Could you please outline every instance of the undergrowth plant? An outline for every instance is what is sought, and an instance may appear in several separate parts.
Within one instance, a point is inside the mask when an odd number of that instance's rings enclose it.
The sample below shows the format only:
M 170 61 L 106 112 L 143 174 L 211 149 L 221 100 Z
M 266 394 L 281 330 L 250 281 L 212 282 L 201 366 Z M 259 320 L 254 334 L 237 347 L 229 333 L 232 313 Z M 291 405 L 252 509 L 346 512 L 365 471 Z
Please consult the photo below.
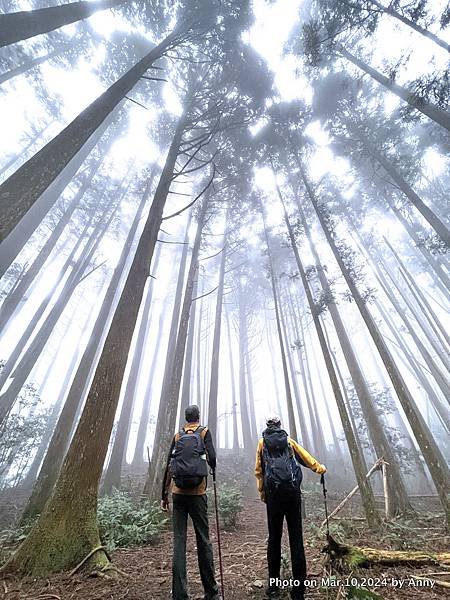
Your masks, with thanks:
M 127 493 L 122 491 L 114 490 L 112 494 L 101 498 L 98 503 L 98 520 L 101 539 L 109 551 L 119 547 L 139 546 L 154 543 L 159 537 L 166 526 L 168 520 L 160 510 L 157 503 L 140 504 Z
M 236 527 L 239 514 L 243 508 L 241 491 L 235 486 L 227 484 L 223 484 L 220 489 L 219 494 L 219 515 L 224 529 L 233 529 Z

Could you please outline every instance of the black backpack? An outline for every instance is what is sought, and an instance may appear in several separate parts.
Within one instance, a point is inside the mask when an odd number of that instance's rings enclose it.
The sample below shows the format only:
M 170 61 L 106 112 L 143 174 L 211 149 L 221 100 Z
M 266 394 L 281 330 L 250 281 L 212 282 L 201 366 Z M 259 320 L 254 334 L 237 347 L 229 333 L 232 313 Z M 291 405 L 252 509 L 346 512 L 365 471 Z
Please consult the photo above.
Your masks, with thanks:
M 208 470 L 206 458 L 206 450 L 204 442 L 204 437 L 206 433 L 206 427 L 199 427 L 196 429 L 183 429 L 175 436 L 175 443 L 170 463 L 170 471 L 176 486 L 183 489 L 192 488 L 198 486 L 207 475 Z
M 276 428 L 268 428 L 263 433 L 263 453 L 264 485 L 266 490 L 271 491 L 277 490 L 290 491 L 299 491 L 302 479 L 302 472 L 300 464 L 297 460 L 293 449 L 288 442 L 288 435 L 284 430 Z

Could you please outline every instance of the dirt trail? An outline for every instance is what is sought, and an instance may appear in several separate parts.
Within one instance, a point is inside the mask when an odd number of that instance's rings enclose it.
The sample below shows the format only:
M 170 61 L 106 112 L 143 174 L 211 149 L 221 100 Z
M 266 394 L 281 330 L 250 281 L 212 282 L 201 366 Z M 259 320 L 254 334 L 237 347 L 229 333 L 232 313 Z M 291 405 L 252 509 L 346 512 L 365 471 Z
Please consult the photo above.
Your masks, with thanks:
M 80 574 L 72 577 L 65 574 L 57 574 L 47 579 L 20 583 L 9 581 L 5 583 L 6 589 L 0 584 L 0 597 L 12 600 L 169 600 L 171 577 L 171 535 L 168 530 L 156 545 L 150 547 L 118 550 L 113 553 L 114 564 L 128 575 L 116 581 L 100 578 L 88 578 Z M 257 500 L 247 500 L 237 530 L 232 532 L 222 532 L 223 554 L 225 570 L 226 600 L 243 600 L 247 599 L 262 600 L 266 573 L 266 529 L 265 506 Z M 427 600 L 450 597 L 450 590 L 436 588 L 432 590 L 407 587 L 401 590 L 388 586 L 376 590 L 382 598 L 400 600 L 420 599 Z M 323 574 L 323 556 L 320 551 L 324 543 L 313 535 L 313 526 L 307 524 L 305 530 L 305 544 L 310 578 L 319 581 Z M 191 526 L 188 531 L 188 572 L 192 599 L 199 600 L 203 598 L 196 557 L 194 532 Z M 401 569 L 379 567 L 355 575 L 360 578 L 364 576 L 381 577 L 409 580 L 411 574 L 418 575 L 437 571 L 433 567 L 418 569 Z M 307 596 L 310 600 L 319 599 L 333 600 L 338 597 L 338 592 L 334 587 L 327 590 L 310 589 Z M 211 533 L 216 560 L 217 554 L 215 527 L 211 520 Z M 355 527 L 355 534 L 361 541 L 361 521 Z M 316 507 L 310 503 L 310 512 Z M 371 545 L 377 545 L 374 539 Z

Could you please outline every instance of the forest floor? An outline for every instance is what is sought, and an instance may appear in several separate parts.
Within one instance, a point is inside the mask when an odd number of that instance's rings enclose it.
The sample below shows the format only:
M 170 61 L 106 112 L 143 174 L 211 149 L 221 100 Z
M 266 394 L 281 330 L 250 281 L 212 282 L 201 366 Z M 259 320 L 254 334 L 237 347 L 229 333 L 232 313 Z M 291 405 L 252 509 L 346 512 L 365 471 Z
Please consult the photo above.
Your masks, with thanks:
M 155 545 L 131 549 L 118 549 L 113 554 L 113 563 L 127 575 L 115 580 L 82 575 L 55 574 L 43 580 L 17 582 L 12 580 L 0 582 L 0 597 L 7 600 L 168 600 L 170 596 L 171 570 L 171 533 L 167 530 Z M 258 500 L 246 500 L 236 530 L 222 532 L 225 591 L 226 600 L 261 600 L 264 596 L 266 569 L 266 525 L 265 506 Z M 349 544 L 394 549 L 412 549 L 437 551 L 448 551 L 450 539 L 443 530 L 443 521 L 434 502 L 426 501 L 427 512 L 422 512 L 423 517 L 413 522 L 395 522 L 382 531 L 374 533 L 366 529 L 357 498 L 331 525 L 332 534 L 342 538 Z M 431 565 L 427 567 L 391 567 L 379 566 L 354 572 L 353 576 L 362 581 L 365 577 L 405 581 L 402 589 L 389 585 L 375 589 L 380 598 L 391 600 L 408 600 L 412 598 L 427 600 L 450 597 L 450 590 L 442 587 L 427 588 L 411 587 L 412 575 L 424 576 L 450 569 Z M 306 597 L 311 600 L 345 598 L 344 589 L 331 587 L 319 589 L 321 578 L 325 576 L 323 548 L 325 535 L 318 527 L 322 517 L 321 498 L 315 494 L 306 498 L 305 544 L 308 566 L 308 577 L 319 584 L 309 590 Z M 197 600 L 203 599 L 197 564 L 193 530 L 189 528 L 188 543 L 188 568 L 191 598 Z M 217 550 L 215 528 L 211 519 L 211 534 L 217 560 Z M 337 504 L 338 499 L 330 498 L 331 508 Z M 450 577 L 445 575 L 437 578 L 448 581 Z M 282 543 L 287 544 L 286 531 Z

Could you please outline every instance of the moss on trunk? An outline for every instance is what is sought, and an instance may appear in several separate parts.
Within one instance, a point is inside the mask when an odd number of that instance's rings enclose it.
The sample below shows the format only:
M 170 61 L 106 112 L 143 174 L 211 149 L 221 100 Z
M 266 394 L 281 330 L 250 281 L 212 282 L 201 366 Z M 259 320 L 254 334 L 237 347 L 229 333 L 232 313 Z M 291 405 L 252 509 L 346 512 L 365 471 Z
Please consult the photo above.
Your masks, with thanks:
M 97 495 L 97 490 L 80 494 L 76 493 L 69 499 L 66 494 L 58 494 L 57 490 L 55 495 L 45 508 L 40 518 L 28 536 L 11 559 L 2 568 L 2 574 L 12 573 L 22 576 L 43 576 L 51 572 L 55 572 L 72 568 L 79 564 L 90 552 L 101 545 L 96 519 Z M 100 568 L 107 566 L 109 561 L 104 551 L 100 549 L 85 563 L 91 567 Z

